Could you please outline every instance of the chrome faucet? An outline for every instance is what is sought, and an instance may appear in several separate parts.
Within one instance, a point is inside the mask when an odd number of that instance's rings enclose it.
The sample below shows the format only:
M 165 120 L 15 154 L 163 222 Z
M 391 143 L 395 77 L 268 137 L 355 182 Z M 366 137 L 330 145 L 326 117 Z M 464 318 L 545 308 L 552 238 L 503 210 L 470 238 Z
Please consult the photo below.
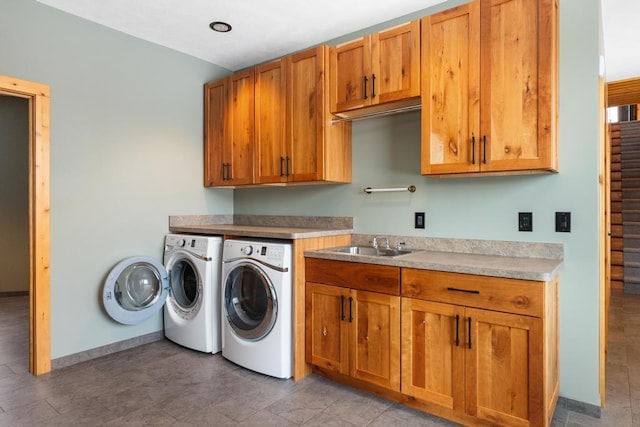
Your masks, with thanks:
M 378 236 L 375 236 L 373 237 L 372 246 L 377 249 L 379 246 L 378 239 L 382 238 Z M 385 243 L 385 249 L 390 249 L 390 246 L 388 238 L 386 238 L 384 239 Z

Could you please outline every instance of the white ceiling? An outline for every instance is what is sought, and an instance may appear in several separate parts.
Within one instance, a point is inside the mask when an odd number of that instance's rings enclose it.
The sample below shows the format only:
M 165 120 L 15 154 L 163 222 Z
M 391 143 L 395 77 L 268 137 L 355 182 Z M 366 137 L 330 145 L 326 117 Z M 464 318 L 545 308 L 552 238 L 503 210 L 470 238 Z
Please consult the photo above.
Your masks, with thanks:
M 174 49 L 234 71 L 252 65 L 276 58 L 364 28 L 432 6 L 446 0 L 328 0 L 316 1 L 294 0 L 81 0 L 37 0 L 43 3 L 145 40 Z M 211 21 L 225 21 L 234 28 L 228 33 L 217 33 L 208 28 Z
M 613 81 L 636 77 L 640 77 L 640 54 L 638 32 L 638 19 L 640 19 L 640 0 L 601 0 L 602 8 L 605 54 L 606 80 Z
M 296 0 L 67 0 L 37 0 L 43 3 L 145 40 L 174 49 L 234 71 L 252 65 L 285 55 L 328 40 L 426 8 L 446 0 L 333 0 L 312 1 Z M 637 48 L 638 36 L 633 30 L 640 15 L 640 0 L 601 0 L 603 8 L 603 23 L 605 43 L 606 80 L 611 81 L 640 76 L 640 55 Z M 214 33 L 208 26 L 211 21 L 225 21 L 232 25 L 233 29 L 230 33 Z

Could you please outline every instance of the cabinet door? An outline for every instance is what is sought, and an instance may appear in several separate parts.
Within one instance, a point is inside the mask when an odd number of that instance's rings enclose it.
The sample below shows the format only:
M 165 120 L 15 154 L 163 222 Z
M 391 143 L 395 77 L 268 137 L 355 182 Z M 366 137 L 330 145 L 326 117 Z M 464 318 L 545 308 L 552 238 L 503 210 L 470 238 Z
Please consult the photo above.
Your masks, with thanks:
M 454 305 L 437 303 L 407 298 L 402 298 L 402 393 L 460 412 L 464 411 L 464 360 L 466 344 L 464 318 L 464 308 Z
M 290 180 L 294 182 L 314 181 L 324 179 L 324 163 L 323 146 L 325 138 L 324 119 L 327 106 L 325 102 L 326 74 L 325 63 L 327 59 L 328 49 L 325 45 L 292 55 L 288 59 L 288 85 L 287 130 L 290 134 L 290 143 L 287 155 L 291 158 L 290 173 Z
M 204 132 L 204 185 L 208 187 L 213 186 L 225 185 L 224 177 L 225 167 L 224 165 L 227 160 L 223 158 L 223 152 L 226 141 L 224 131 L 226 127 L 228 88 L 229 79 L 225 78 L 205 85 L 205 90 L 204 111 L 205 115 Z
M 467 335 L 470 340 L 466 356 L 466 408 L 468 414 L 502 425 L 519 426 L 544 425 L 543 384 L 543 353 L 542 320 L 538 318 L 476 309 L 466 308 Z
M 351 326 L 351 376 L 395 391 L 400 391 L 400 297 L 363 291 L 352 291 L 353 300 L 348 301 L 352 305 L 349 314 L 353 314 L 353 322 Z
M 288 137 L 285 131 L 286 99 L 286 67 L 281 59 L 256 67 L 255 73 L 255 144 L 256 148 L 255 165 L 256 183 L 264 183 L 283 182 L 287 181 L 291 160 L 286 151 Z
M 305 328 L 306 342 L 305 349 L 307 362 L 314 365 L 336 371 L 343 374 L 349 374 L 348 334 L 349 324 L 348 320 L 349 289 L 332 286 L 316 284 L 306 282 L 306 311 Z
M 480 86 L 480 27 L 480 8 L 478 0 L 422 19 L 422 153 L 422 174 L 466 173 L 478 171 L 481 163 L 479 134 L 480 106 L 479 102 Z
M 254 129 L 254 69 L 233 74 L 230 78 L 229 89 L 227 128 L 225 132 L 224 156 L 226 160 L 226 185 L 252 184 L 253 180 Z
M 371 51 L 370 47 L 371 41 L 370 36 L 366 36 L 331 48 L 330 54 L 331 104 L 331 112 L 339 112 L 363 107 L 371 104 Z
M 482 71 L 481 92 L 481 137 L 486 139 L 487 164 L 481 167 L 487 171 L 501 171 L 547 169 L 556 169 L 555 137 L 556 121 L 557 26 L 556 0 L 481 0 L 481 67 Z
M 420 20 L 416 20 L 371 35 L 371 59 L 372 63 L 370 96 L 372 104 L 384 103 L 414 97 L 420 96 Z

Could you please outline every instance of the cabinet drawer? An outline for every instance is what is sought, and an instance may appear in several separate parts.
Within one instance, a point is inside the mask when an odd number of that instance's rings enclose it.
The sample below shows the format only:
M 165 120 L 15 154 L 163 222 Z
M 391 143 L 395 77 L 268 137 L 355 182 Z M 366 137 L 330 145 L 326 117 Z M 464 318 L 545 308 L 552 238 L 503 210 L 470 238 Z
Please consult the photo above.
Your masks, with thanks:
M 329 260 L 313 258 L 306 258 L 305 271 L 305 281 L 338 286 L 361 290 L 383 293 L 393 295 L 400 295 L 400 268 L 398 267 L 352 262 Z
M 402 278 L 401 293 L 403 297 L 407 297 L 498 311 L 542 317 L 544 312 L 544 282 L 511 279 L 444 272 L 402 268 Z

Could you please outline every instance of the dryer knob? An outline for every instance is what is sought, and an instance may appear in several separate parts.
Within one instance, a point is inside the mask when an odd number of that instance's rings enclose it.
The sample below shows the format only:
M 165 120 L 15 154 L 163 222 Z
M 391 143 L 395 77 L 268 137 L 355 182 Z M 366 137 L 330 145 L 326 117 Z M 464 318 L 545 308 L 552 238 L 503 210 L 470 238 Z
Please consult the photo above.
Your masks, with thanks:
M 253 250 L 252 246 L 246 246 L 242 248 L 242 252 L 246 255 L 251 255 L 253 251 Z
M 179 239 L 177 242 L 177 246 L 182 247 L 184 247 L 186 243 L 185 239 Z

